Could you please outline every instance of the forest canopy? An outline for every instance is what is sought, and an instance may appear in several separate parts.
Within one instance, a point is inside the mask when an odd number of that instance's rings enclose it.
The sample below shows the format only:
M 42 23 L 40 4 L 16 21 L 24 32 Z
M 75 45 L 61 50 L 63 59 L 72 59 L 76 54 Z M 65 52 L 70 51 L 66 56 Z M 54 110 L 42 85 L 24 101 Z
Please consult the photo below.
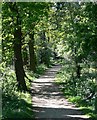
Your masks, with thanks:
M 0 21 L 0 32 L 2 30 L 2 41 L 0 35 L 0 55 L 1 53 L 0 60 L 0 70 L 2 82 L 2 88 L 4 103 L 6 103 L 7 97 L 11 96 L 15 91 L 28 92 L 30 91 L 30 82 L 32 82 L 33 77 L 38 77 L 42 70 L 46 70 L 45 69 L 52 66 L 53 64 L 58 63 L 62 64 L 64 68 L 61 74 L 61 81 L 64 88 L 70 92 L 71 86 L 73 89 L 73 96 L 80 96 L 81 99 L 86 101 L 88 100 L 97 114 L 97 54 L 97 2 L 2 2 L 2 10 L 0 13 L 0 19 L 2 15 L 2 21 Z M 64 82 L 69 86 L 66 88 Z M 66 64 L 70 66 L 66 68 Z M 66 77 L 67 74 L 67 79 Z

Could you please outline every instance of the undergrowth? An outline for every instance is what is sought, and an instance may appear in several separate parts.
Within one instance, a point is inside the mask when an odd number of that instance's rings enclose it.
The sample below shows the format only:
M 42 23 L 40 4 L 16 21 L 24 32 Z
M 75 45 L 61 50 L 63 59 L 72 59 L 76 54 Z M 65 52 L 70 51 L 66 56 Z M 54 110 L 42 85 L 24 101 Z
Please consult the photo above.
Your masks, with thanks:
M 27 119 L 32 119 L 33 117 L 32 105 L 32 101 L 31 94 L 28 92 L 24 93 L 18 90 L 16 78 L 14 69 L 10 68 L 12 67 L 7 67 L 6 68 L 5 63 L 1 63 L 3 64 L 0 64 L 0 68 L 1 78 L 0 83 L 2 87 L 2 120 L 9 119 L 13 120 L 24 119 L 22 120 Z M 37 77 L 39 77 L 41 73 L 42 74 L 43 74 L 46 68 L 46 66 L 44 65 L 40 65 L 39 67 L 38 65 L 37 71 L 38 72 L 34 73 L 28 70 L 26 70 L 26 74 L 28 78 L 32 81 Z M 27 88 L 30 90 L 31 84 L 27 78 L 26 79 Z
M 96 114 L 94 114 L 94 109 L 95 99 L 95 95 L 90 99 L 86 99 L 91 93 L 91 91 L 97 90 L 96 79 L 95 80 L 96 76 L 96 72 L 92 69 L 94 68 L 89 68 L 85 65 L 83 65 L 83 68 L 81 72 L 81 77 L 79 78 L 77 78 L 76 73 L 76 69 L 74 63 L 66 62 L 64 62 L 62 69 L 59 71 L 56 77 L 56 83 L 59 84 L 60 88 L 63 93 L 65 97 L 66 98 L 71 102 L 75 104 L 76 106 L 80 107 L 83 112 L 91 117 L 91 119 L 96 120 L 97 118 Z

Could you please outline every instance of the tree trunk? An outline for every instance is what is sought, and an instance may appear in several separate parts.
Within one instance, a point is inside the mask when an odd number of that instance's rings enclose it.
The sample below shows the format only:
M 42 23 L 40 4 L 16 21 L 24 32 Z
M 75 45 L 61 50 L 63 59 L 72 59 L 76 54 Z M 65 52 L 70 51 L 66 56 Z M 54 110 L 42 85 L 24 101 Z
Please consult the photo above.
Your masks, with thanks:
M 3 39 L 1 45 L 2 43 L 2 62 L 4 62 L 5 54 L 4 50 L 5 52 L 4 47 L 4 41 Z
M 96 77 L 96 81 L 95 85 L 96 83 L 95 94 L 95 106 L 94 104 L 95 110 L 96 115 L 97 113 L 97 79 Z M 96 71 L 95 70 L 95 72 L 96 72 Z
M 34 72 L 36 71 L 36 58 L 34 48 L 34 30 L 32 34 L 29 34 L 30 38 L 29 43 L 29 48 L 30 62 L 30 70 Z
M 23 68 L 23 64 L 21 50 L 21 43 L 19 39 L 18 44 L 15 38 L 14 44 L 14 49 L 15 63 L 15 71 L 18 84 L 18 88 L 21 90 L 27 91 L 25 90 L 27 90 L 27 86 L 26 85 L 24 75 L 25 77 L 24 69 Z M 16 36 L 17 32 L 16 31 L 15 36 L 16 38 L 17 34 Z M 20 34 L 19 32 L 18 36 Z
M 41 46 L 42 47 L 41 52 L 41 57 L 40 60 L 41 58 L 41 63 L 43 63 L 48 67 L 49 67 L 50 61 L 50 50 L 48 48 L 48 43 L 46 38 L 45 31 L 42 31 L 40 37 L 40 38 L 42 42 L 40 43 L 42 43 Z
M 76 70 L 77 78 L 80 78 L 81 73 L 81 69 L 80 65 L 77 64 L 76 66 Z
M 77 79 L 78 78 L 80 78 L 81 72 L 81 66 L 79 64 L 81 61 L 82 60 L 78 58 L 80 57 L 75 57 L 78 56 L 77 53 L 76 47 L 74 48 L 75 58 L 76 70 Z
M 10 3 L 9 2 L 11 11 L 15 13 L 16 14 L 13 18 L 13 20 L 15 16 L 16 18 L 16 22 L 13 24 L 15 25 L 14 28 L 14 42 L 13 40 L 14 48 L 13 46 L 14 51 L 15 63 L 15 71 L 18 84 L 18 88 L 21 90 L 22 90 L 26 91 L 27 89 L 26 83 L 25 80 L 24 76 L 25 78 L 25 73 L 23 67 L 23 63 L 21 49 L 22 41 L 21 43 L 22 38 L 21 25 L 21 20 L 17 5 L 15 4 L 17 3 Z
M 28 52 L 26 47 L 22 49 L 24 50 L 22 51 L 23 55 L 23 65 L 26 65 L 27 67 L 28 63 Z
M 97 115 L 97 94 L 96 92 L 95 99 L 95 112 Z

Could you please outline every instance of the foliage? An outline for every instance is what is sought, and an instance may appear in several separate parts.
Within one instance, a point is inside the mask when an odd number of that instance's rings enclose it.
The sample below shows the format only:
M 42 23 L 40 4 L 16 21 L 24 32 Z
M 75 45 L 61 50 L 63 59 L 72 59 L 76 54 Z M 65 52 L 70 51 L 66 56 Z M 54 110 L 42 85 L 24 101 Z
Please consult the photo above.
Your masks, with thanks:
M 95 107 L 94 108 L 95 104 L 95 95 L 92 97 L 88 99 L 86 98 L 91 95 L 90 94 L 94 91 L 96 92 L 97 86 L 95 81 L 95 77 L 96 75 L 95 71 L 91 70 L 93 68 L 86 68 L 88 67 L 84 65 L 84 69 L 81 75 L 80 79 L 79 80 L 76 76 L 76 73 L 74 65 L 69 62 L 65 62 L 62 69 L 58 72 L 56 80 L 57 84 L 59 84 L 60 87 L 62 92 L 63 92 L 65 97 L 68 98 L 69 101 L 72 102 L 78 106 L 83 107 L 81 108 L 85 107 L 86 109 L 91 108 L 91 112 L 90 110 L 89 113 L 86 111 L 85 110 L 85 114 L 94 114 L 94 111 L 93 111 Z
M 5 63 L 1 63 L 3 64 L 0 64 L 0 72 L 2 76 L 1 75 L 1 79 L 0 84 L 2 81 L 2 102 L 3 100 L 2 107 L 2 119 L 19 119 L 20 117 L 23 118 L 32 118 L 32 114 L 33 116 L 32 112 L 31 97 L 29 93 L 23 93 L 19 91 L 18 91 L 16 79 L 14 70 L 12 70 L 12 69 L 8 67 L 6 69 Z M 28 87 L 30 87 L 29 85 Z
M 42 65 L 37 66 L 36 74 L 40 75 L 44 73 L 47 68 L 48 67 L 44 64 L 40 64 Z
M 2 119 L 29 119 L 33 118 L 32 100 L 31 95 L 29 92 L 24 93 L 18 90 L 15 74 L 14 69 L 12 71 L 12 68 L 8 67 L 3 63 L 1 64 L 0 65 L 0 71 L 2 74 L 2 75 L 1 79 L 0 84 L 2 80 L 3 81 L 2 84 L 2 102 L 3 100 L 2 109 Z M 40 76 L 41 73 L 42 75 L 47 68 L 46 66 L 42 64 L 43 65 L 38 66 L 37 71 L 37 73 L 34 73 L 28 70 L 26 70 L 26 73 L 29 78 L 29 80 L 30 78 L 32 82 L 35 78 Z M 28 80 L 27 78 L 26 80 L 27 86 L 29 89 L 30 90 L 31 85 Z
M 25 4 L 24 2 L 10 3 L 3 2 L 2 5 L 2 49 L 0 46 L 0 54 L 2 51 L 2 62 L 0 65 L 0 71 L 2 74 L 2 78 L 0 78 L 4 81 L 2 84 L 4 100 L 7 102 L 7 96 L 10 100 L 16 98 L 16 101 L 22 101 L 20 97 L 24 93 L 17 92 L 17 85 L 21 78 L 18 72 L 13 69 L 16 64 L 17 58 L 15 58 L 15 53 L 18 53 L 19 51 L 15 52 L 14 47 L 16 45 L 20 45 L 20 54 L 19 58 L 21 57 L 21 64 L 16 67 L 19 68 L 22 63 L 23 58 L 22 72 L 23 70 L 23 77 L 28 76 L 31 80 L 30 82 L 36 77 L 43 73 L 50 65 L 54 63 L 63 64 L 64 66 L 60 72 L 59 71 L 57 82 L 59 82 L 66 97 L 71 96 L 70 100 L 79 104 L 82 106 L 84 102 L 87 106 L 92 106 L 97 111 L 97 100 L 96 96 L 97 92 L 97 75 L 96 77 L 97 69 L 97 64 L 96 66 L 97 58 L 97 44 L 96 39 L 97 29 L 97 6 L 96 2 L 92 3 L 76 2 L 71 3 L 63 2 L 45 3 L 47 2 L 29 2 Z M 95 93 L 90 99 L 86 99 L 91 93 Z M 26 82 L 27 84 L 29 90 L 30 88 L 30 84 L 26 78 Z M 19 34 L 16 33 L 18 29 Z M 31 68 L 33 68 L 31 72 Z M 19 76 L 19 80 L 17 76 Z M 20 94 L 20 96 L 17 95 Z M 15 75 L 16 74 L 16 78 Z

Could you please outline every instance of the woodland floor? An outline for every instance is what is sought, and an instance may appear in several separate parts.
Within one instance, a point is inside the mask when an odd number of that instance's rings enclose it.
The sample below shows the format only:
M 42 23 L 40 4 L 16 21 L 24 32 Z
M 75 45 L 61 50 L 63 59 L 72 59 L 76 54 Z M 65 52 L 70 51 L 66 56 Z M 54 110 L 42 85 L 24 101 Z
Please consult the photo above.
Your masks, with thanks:
M 43 119 L 43 118 L 47 120 L 57 120 L 55 119 L 62 120 L 60 119 L 69 120 L 89 120 L 89 118 L 82 113 L 81 110 L 71 103 L 67 101 L 60 90 L 59 86 L 55 83 L 55 77 L 56 73 L 60 70 L 61 66 L 60 65 L 56 65 L 52 67 L 47 70 L 46 71 L 42 76 L 35 80 L 34 81 L 32 84 L 32 100 L 33 108 L 34 118 L 37 119 Z

